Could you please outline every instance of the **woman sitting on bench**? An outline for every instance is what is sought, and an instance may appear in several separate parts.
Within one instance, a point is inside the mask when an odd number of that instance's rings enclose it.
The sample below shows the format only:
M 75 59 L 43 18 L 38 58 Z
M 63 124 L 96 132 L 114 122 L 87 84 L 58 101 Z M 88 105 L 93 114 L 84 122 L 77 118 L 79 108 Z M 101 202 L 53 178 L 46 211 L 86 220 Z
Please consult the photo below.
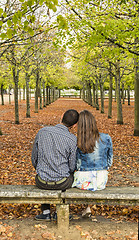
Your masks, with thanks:
M 89 190 L 93 191 L 105 189 L 108 178 L 108 170 L 111 165 L 112 165 L 113 157 L 113 153 L 112 142 L 111 137 L 107 134 L 103 133 L 99 133 L 96 123 L 95 117 L 93 116 L 91 112 L 90 112 L 86 110 L 80 112 L 79 116 L 77 136 L 77 147 L 78 145 L 77 154 L 77 161 L 76 170 L 74 174 L 74 181 L 72 185 L 72 187 L 76 187 L 85 190 Z M 91 210 L 89 206 L 88 206 L 86 210 L 83 212 L 82 216 L 88 215 L 91 214 Z

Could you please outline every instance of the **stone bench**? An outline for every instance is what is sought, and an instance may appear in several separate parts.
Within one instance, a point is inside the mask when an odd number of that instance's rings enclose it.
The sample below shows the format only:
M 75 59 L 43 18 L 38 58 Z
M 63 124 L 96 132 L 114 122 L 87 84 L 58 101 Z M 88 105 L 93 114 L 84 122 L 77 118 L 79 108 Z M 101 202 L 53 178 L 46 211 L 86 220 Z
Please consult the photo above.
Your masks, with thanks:
M 80 98 L 80 95 L 76 95 L 70 94 L 68 95 L 63 95 L 60 97 L 67 98 Z
M 101 204 L 118 205 L 135 206 L 139 205 L 139 187 L 108 187 L 104 190 L 94 192 L 90 191 L 82 190 L 74 188 L 69 189 L 64 192 L 57 190 L 43 190 L 39 189 L 35 186 L 29 185 L 0 185 L 0 203 L 22 203 L 39 204 L 43 203 L 56 204 L 57 214 L 57 219 L 58 229 L 61 230 L 65 229 L 69 227 L 69 204 Z

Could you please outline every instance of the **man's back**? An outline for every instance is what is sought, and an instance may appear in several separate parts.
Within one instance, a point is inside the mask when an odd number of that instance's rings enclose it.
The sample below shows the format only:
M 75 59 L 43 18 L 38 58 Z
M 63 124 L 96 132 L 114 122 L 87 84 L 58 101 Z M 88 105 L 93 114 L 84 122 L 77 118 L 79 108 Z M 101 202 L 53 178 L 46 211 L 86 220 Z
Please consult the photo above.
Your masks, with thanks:
M 73 173 L 75 169 L 77 144 L 77 140 L 75 136 L 69 132 L 69 129 L 77 123 L 79 118 L 79 113 L 74 109 L 68 109 L 63 115 L 61 120 L 61 124 L 57 124 L 56 126 L 52 126 L 46 127 L 41 129 L 36 136 L 35 141 L 33 145 L 32 156 L 32 163 L 36 170 L 37 174 L 35 180 L 37 187 L 42 189 L 49 190 L 60 190 L 64 191 L 72 186 L 73 180 Z M 42 213 L 35 217 L 36 220 L 43 220 L 50 221 L 51 219 L 50 208 L 50 204 L 41 204 Z
M 75 136 L 69 132 L 68 128 L 62 124 L 58 124 L 55 126 L 51 126 L 43 128 L 39 131 L 35 139 L 35 142 L 33 147 L 32 156 L 32 163 L 40 177 L 44 180 L 47 181 L 58 181 L 61 179 L 70 175 L 70 172 L 72 172 L 75 170 L 76 152 L 76 144 L 77 140 Z

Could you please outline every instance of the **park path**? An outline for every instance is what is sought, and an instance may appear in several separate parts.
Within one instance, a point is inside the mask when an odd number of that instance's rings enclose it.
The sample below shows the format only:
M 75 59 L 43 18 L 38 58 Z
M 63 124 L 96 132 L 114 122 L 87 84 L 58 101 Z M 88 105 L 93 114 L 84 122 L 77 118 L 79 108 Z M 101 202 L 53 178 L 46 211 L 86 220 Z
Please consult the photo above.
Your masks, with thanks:
M 2 184 L 8 183 L 12 184 L 13 181 L 18 182 L 19 178 L 22 183 L 27 182 L 29 185 L 33 183 L 35 172 L 31 165 L 31 158 L 32 144 L 39 129 L 47 125 L 54 125 L 59 123 L 62 115 L 65 111 L 71 108 L 81 111 L 86 108 L 93 113 L 97 121 L 98 128 L 100 132 L 108 133 L 112 137 L 114 154 L 114 159 L 113 164 L 109 172 L 109 178 L 108 185 L 113 185 L 117 186 L 124 185 L 138 186 L 138 175 L 137 171 L 139 151 L 139 138 L 133 136 L 134 128 L 134 107 L 132 102 L 130 107 L 127 104 L 123 105 L 123 111 L 124 125 L 117 125 L 116 120 L 117 111 L 115 102 L 113 102 L 113 118 L 109 120 L 107 116 L 108 108 L 108 100 L 105 101 L 105 113 L 102 114 L 91 106 L 79 99 L 60 98 L 56 101 L 45 108 L 37 113 L 34 112 L 34 99 L 31 100 L 31 118 L 26 118 L 26 102 L 24 101 L 19 102 L 19 115 L 20 125 L 14 124 L 14 103 L 8 105 L 0 106 L 0 126 L 4 134 L 1 137 L 1 149 L 2 160 L 6 160 L 4 163 L 9 165 L 10 170 L 1 162 L 0 166 L 2 170 L 2 175 L 0 176 Z M 73 127 L 72 131 L 75 135 L 77 133 L 77 129 Z M 26 166 L 26 170 L 22 164 L 25 160 Z M 14 168 L 11 167 L 15 161 Z M 28 173 L 30 177 L 27 179 Z

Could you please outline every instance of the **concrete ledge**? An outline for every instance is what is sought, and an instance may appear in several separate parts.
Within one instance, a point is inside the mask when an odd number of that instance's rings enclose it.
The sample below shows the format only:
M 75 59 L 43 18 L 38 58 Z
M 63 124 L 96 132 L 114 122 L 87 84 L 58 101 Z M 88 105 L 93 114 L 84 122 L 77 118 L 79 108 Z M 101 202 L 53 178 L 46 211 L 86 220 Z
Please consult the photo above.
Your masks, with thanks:
M 139 187 L 107 187 L 106 189 L 99 191 L 95 191 L 95 192 L 83 190 L 75 188 L 68 189 L 64 192 L 63 192 L 59 190 L 44 190 L 40 189 L 35 186 L 31 185 L 0 185 L 0 203 L 35 203 L 41 204 L 39 203 L 61 204 L 71 204 L 69 203 L 78 204 L 90 204 L 99 204 L 120 205 L 124 205 L 135 206 L 139 205 Z
M 43 203 L 56 204 L 57 212 L 57 217 L 58 229 L 62 231 L 67 231 L 69 224 L 69 203 L 78 204 L 102 204 L 135 206 L 139 205 L 139 187 L 108 187 L 104 190 L 92 192 L 93 191 L 87 191 L 74 188 L 69 189 L 64 192 L 57 190 L 42 190 L 32 185 L 0 185 L 0 203 L 29 203 L 34 204 L 38 203 L 39 204 Z
M 72 188 L 67 190 L 61 194 L 62 199 L 65 199 L 65 204 L 71 204 L 69 203 L 78 204 L 84 203 L 97 204 L 101 204 L 120 205 L 126 205 L 135 206 L 139 205 L 139 187 L 107 187 L 106 189 L 99 191 L 95 191 L 95 192 L 83 190 L 75 188 Z
M 35 203 L 41 204 L 39 203 L 61 204 L 68 204 L 72 203 L 77 204 L 82 204 L 86 203 L 95 204 L 99 204 L 122 205 L 129 205 L 133 206 L 135 205 L 139 205 L 139 187 L 107 187 L 106 189 L 99 191 L 92 192 L 92 191 L 81 190 L 76 188 L 72 188 L 67 190 L 63 192 L 59 190 L 43 190 L 38 188 L 34 185 L 0 185 L 0 203 Z
M 38 203 L 38 204 L 42 203 L 59 204 L 63 203 L 62 199 L 61 198 L 61 192 L 60 190 L 54 191 L 56 190 L 43 190 L 38 188 L 34 185 L 0 185 L 0 203 L 29 203 L 34 204 Z

